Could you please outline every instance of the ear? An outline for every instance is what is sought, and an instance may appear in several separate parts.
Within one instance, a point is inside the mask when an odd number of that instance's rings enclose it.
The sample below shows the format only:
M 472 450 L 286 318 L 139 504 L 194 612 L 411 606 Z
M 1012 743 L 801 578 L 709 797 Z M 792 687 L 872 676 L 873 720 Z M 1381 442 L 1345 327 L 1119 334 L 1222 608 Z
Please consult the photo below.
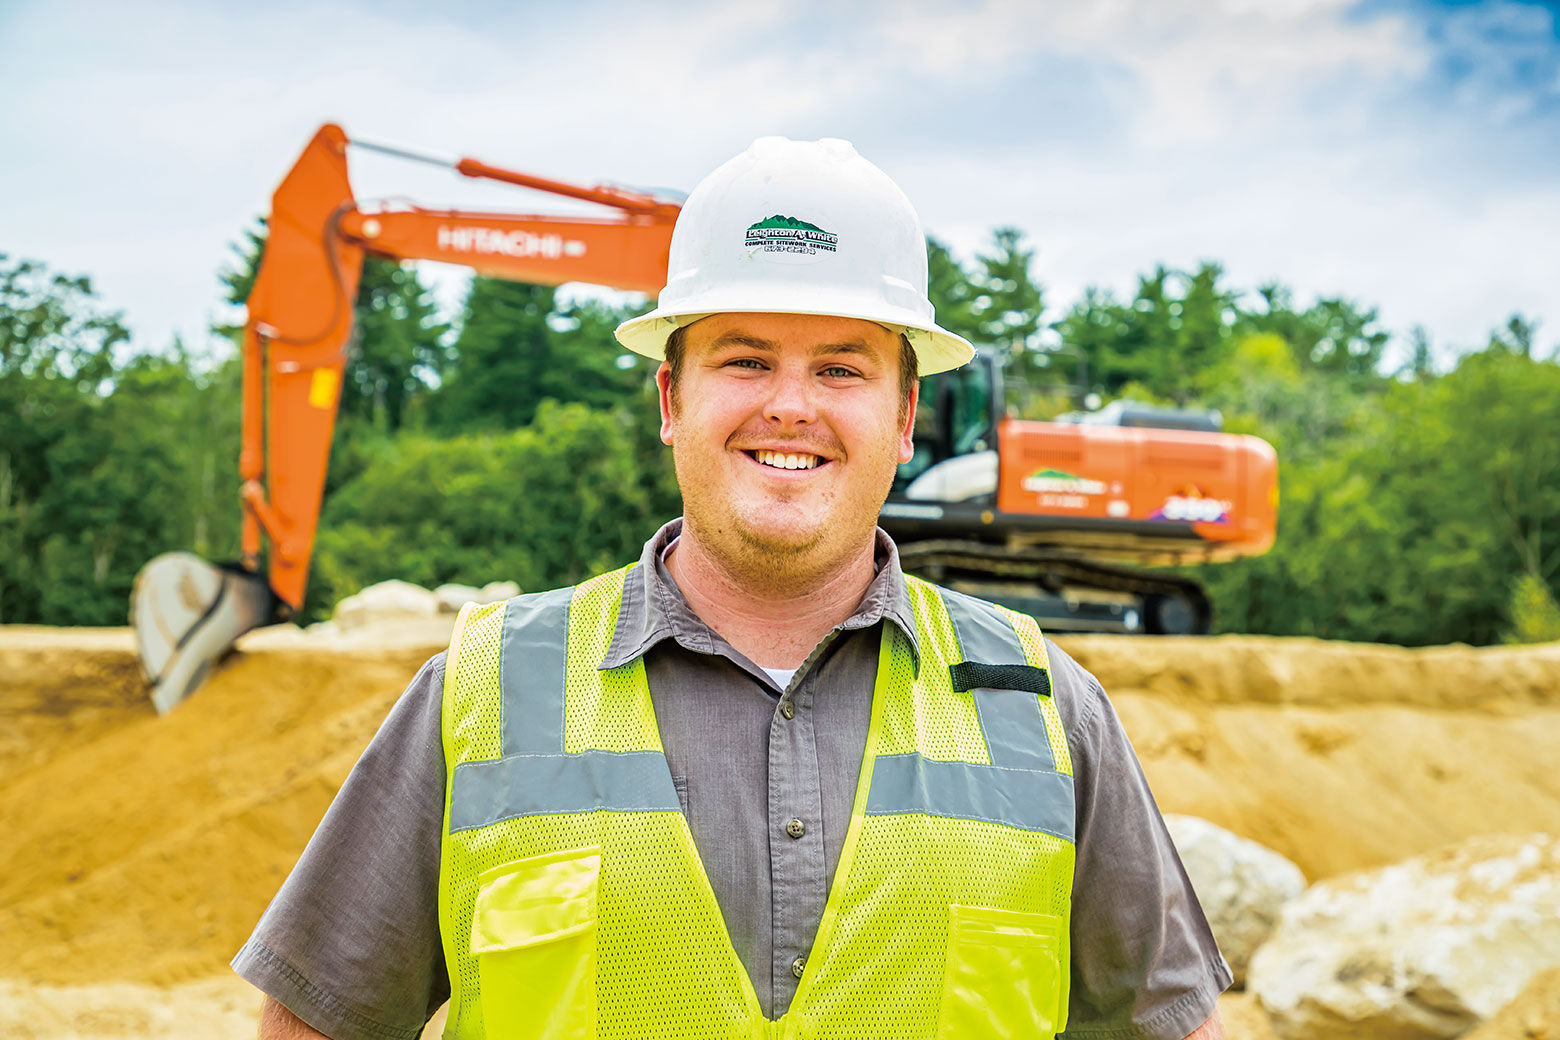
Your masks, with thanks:
M 918 402 L 920 381 L 918 379 L 912 386 L 907 408 L 905 424 L 901 432 L 902 437 L 898 460 L 901 463 L 909 462 L 914 455 L 913 433 Z
M 656 374 L 659 396 L 661 422 L 660 439 L 669 446 L 673 441 L 673 408 L 671 400 L 670 377 L 670 366 L 663 360 Z

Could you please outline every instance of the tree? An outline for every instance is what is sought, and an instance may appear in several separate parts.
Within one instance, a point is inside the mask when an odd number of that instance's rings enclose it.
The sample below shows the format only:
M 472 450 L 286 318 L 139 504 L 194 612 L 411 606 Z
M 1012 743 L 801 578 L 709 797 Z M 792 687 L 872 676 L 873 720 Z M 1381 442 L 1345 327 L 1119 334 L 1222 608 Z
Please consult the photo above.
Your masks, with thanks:
M 1489 350 L 1500 351 L 1523 357 L 1531 358 L 1533 354 L 1533 342 L 1539 323 L 1527 321 L 1521 314 L 1513 314 L 1504 326 L 1491 335 L 1488 346 Z
M 1064 343 L 1085 356 L 1092 383 L 1106 396 L 1117 396 L 1131 384 L 1150 397 L 1185 406 L 1196 400 L 1207 386 L 1206 373 L 1227 358 L 1233 343 L 1233 327 L 1237 317 L 1236 294 L 1219 286 L 1223 273 L 1220 265 L 1206 262 L 1190 273 L 1159 267 L 1141 278 L 1132 303 L 1119 304 L 1109 292 L 1091 291 L 1053 326 Z
M 1458 641 L 1482 644 L 1543 630 L 1546 602 L 1560 583 L 1560 428 L 1533 418 L 1560 414 L 1560 365 L 1494 349 L 1466 357 L 1447 375 L 1408 383 L 1391 382 L 1371 394 L 1345 391 L 1346 378 L 1314 370 L 1301 376 L 1301 404 L 1320 390 L 1335 398 L 1334 413 L 1345 420 L 1317 426 L 1290 419 L 1274 437 L 1284 469 L 1277 545 L 1267 556 L 1207 569 L 1205 576 L 1220 610 L 1220 628 L 1418 645 Z
M 89 279 L 50 273 L 42 264 L 0 255 L 0 415 L 11 417 L 0 425 L 0 622 L 43 620 L 41 550 L 47 535 L 62 528 L 64 519 L 50 512 L 50 495 L 74 478 L 60 466 L 62 446 L 79 444 L 90 417 L 114 371 L 113 350 L 130 339 L 119 315 L 99 309 Z
M 979 345 L 1018 349 L 1033 348 L 1043 309 L 1043 289 L 1034 281 L 1031 269 L 1034 252 L 1023 247 L 1022 233 L 1014 227 L 994 228 L 989 249 L 978 254 L 973 271 L 958 261 L 942 243 L 928 236 L 928 293 L 941 326 Z
M 40 265 L 0 261 L 0 413 L 21 420 L 0 424 L 0 619 L 61 624 L 123 624 L 131 586 L 139 567 L 162 550 L 191 547 L 219 557 L 236 549 L 238 417 L 236 364 L 208 366 L 177 341 L 162 353 L 141 353 L 120 361 L 113 355 L 129 336 L 118 316 L 98 310 L 88 280 L 48 274 Z
M 645 368 L 630 355 L 624 364 L 625 353 L 611 333 L 633 311 L 590 301 L 559 308 L 553 288 L 478 276 L 471 282 L 454 348 L 455 362 L 433 405 L 435 427 L 446 432 L 479 429 L 514 429 L 531 423 L 542 401 L 577 402 L 594 407 L 611 407 L 633 399 L 645 376 Z
M 1398 374 L 1399 378 L 1422 381 L 1434 375 L 1434 362 L 1432 341 L 1429 332 L 1424 326 L 1416 324 L 1409 332 L 1410 358 Z
M 1365 385 L 1382 380 L 1379 364 L 1390 337 L 1380 325 L 1375 308 L 1363 309 L 1353 301 L 1340 297 L 1322 298 L 1305 311 L 1295 311 L 1291 290 L 1273 281 L 1258 289 L 1265 308 L 1245 312 L 1240 323 L 1241 331 L 1275 333 L 1287 340 L 1301 366 L 1339 375 L 1356 385 Z
M 392 432 L 402 427 L 415 403 L 430 393 L 430 384 L 437 381 L 446 368 L 450 354 L 443 341 L 449 326 L 437 320 L 432 294 L 424 288 L 413 268 L 369 255 L 365 261 L 356 301 L 356 318 L 340 404 L 342 414 L 364 418 L 375 428 Z
M 928 267 L 928 295 L 933 305 L 938 322 L 945 329 L 972 341 L 980 341 L 980 320 L 974 309 L 974 301 L 977 294 L 970 274 L 944 244 L 928 234 L 927 239 Z
M 515 430 L 465 434 L 445 439 L 406 433 L 329 503 L 321 530 L 310 602 L 314 612 L 372 582 L 396 577 L 430 586 L 453 581 L 478 584 L 507 578 L 530 590 L 568 584 L 635 558 L 647 530 L 676 514 L 676 497 L 658 441 L 655 457 L 647 457 L 649 416 L 622 410 L 593 410 L 581 404 L 541 401 L 533 424 Z
M 979 270 L 975 280 L 977 292 L 971 309 L 976 320 L 979 341 L 1018 349 L 1035 347 L 1034 338 L 1039 331 L 1044 307 L 1042 289 L 1033 279 L 1031 268 L 1035 251 L 1023 248 L 1021 231 L 1010 226 L 993 230 L 991 250 L 976 255 Z

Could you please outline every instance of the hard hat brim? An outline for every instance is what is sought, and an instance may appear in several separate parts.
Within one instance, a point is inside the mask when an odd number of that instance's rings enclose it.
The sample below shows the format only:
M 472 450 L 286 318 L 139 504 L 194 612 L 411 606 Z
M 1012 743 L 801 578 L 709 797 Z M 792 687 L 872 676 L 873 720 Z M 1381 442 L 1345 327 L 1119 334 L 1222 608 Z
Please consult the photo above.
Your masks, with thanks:
M 858 308 L 817 306 L 803 307 L 755 304 L 722 306 L 694 313 L 659 309 L 625 321 L 614 330 L 617 340 L 629 350 L 657 361 L 664 360 L 665 343 L 673 330 L 714 314 L 747 312 L 814 315 L 851 318 L 870 321 L 884 326 L 893 332 L 905 334 L 915 351 L 920 375 L 926 376 L 961 367 L 974 357 L 974 348 L 967 340 L 911 312 L 862 314 Z

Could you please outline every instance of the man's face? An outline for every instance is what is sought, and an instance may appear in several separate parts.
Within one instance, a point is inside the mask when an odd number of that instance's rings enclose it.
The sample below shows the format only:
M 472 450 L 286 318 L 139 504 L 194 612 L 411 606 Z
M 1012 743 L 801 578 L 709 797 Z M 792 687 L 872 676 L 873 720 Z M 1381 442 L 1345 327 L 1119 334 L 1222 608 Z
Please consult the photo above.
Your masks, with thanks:
M 855 319 L 804 315 L 742 313 L 715 315 L 696 322 L 686 330 L 686 355 L 674 404 L 666 365 L 659 371 L 663 441 L 671 444 L 688 527 L 706 549 L 740 570 L 782 569 L 842 561 L 867 545 L 899 463 L 911 458 L 915 395 L 902 415 L 899 385 L 900 343 L 896 336 L 875 323 Z

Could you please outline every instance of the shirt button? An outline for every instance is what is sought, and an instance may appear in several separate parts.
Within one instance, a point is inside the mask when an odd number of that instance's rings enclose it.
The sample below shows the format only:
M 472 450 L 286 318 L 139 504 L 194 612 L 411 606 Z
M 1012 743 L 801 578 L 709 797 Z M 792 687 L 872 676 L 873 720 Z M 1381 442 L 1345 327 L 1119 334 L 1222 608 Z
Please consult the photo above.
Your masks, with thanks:
M 793 818 L 786 823 L 786 833 L 794 839 L 798 839 L 802 837 L 805 831 L 804 823 L 799 819 Z
M 793 719 L 796 711 L 793 703 L 789 700 L 782 701 L 780 709 L 782 714 L 786 719 Z
M 791 967 L 793 974 L 797 979 L 801 978 L 804 972 L 805 964 L 804 958 L 799 956 L 793 960 Z

